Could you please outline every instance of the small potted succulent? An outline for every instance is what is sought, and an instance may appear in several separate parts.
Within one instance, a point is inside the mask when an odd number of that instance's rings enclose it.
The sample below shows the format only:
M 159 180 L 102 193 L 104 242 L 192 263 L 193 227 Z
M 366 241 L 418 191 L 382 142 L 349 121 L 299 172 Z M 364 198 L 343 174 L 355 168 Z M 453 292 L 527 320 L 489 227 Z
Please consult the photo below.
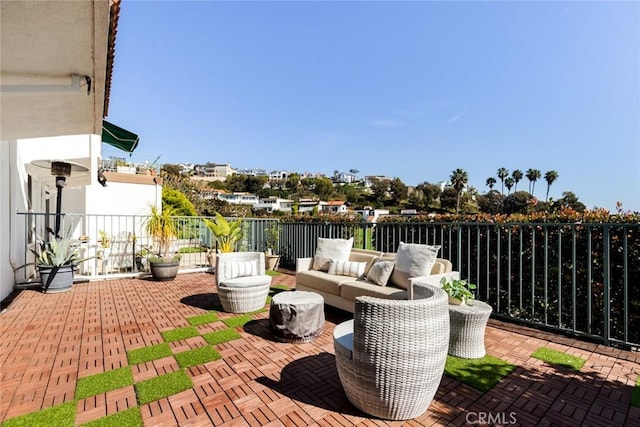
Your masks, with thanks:
M 465 280 L 457 279 L 451 279 L 449 282 L 445 276 L 441 280 L 442 289 L 446 292 L 449 298 L 449 304 L 456 305 L 465 304 L 467 300 L 471 300 L 474 299 L 474 294 L 470 291 L 476 289 L 476 285 L 469 283 Z

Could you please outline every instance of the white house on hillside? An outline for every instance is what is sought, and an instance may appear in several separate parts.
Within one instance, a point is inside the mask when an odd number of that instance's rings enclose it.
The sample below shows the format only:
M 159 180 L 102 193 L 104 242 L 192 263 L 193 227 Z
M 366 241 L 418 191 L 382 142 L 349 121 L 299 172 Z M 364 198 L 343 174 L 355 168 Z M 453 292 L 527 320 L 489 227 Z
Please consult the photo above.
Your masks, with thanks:
M 273 212 L 277 211 L 286 212 L 291 212 L 294 202 L 293 200 L 274 197 L 270 197 L 266 198 L 261 198 L 258 203 L 253 206 L 253 210 L 265 210 L 268 212 Z

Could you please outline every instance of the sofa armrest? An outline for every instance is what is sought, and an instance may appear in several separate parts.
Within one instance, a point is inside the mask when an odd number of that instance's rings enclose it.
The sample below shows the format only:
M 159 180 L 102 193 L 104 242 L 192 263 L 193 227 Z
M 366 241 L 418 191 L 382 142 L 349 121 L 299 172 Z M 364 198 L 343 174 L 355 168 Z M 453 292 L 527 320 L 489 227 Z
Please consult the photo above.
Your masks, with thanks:
M 408 299 L 411 300 L 413 299 L 413 287 L 414 283 L 422 283 L 441 288 L 442 286 L 441 282 L 442 278 L 453 279 L 460 279 L 460 272 L 456 271 L 451 271 L 446 273 L 423 276 L 420 276 L 409 278 L 408 295 Z
M 313 258 L 298 258 L 296 262 L 296 273 L 302 271 L 307 271 L 311 269 Z

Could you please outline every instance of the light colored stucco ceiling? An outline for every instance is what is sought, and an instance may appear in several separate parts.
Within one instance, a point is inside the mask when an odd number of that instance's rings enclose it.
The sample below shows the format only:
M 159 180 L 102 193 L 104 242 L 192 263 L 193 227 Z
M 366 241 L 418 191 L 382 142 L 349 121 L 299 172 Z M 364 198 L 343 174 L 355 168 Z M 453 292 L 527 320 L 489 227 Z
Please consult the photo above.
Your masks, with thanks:
M 4 140 L 76 134 L 100 134 L 104 108 L 106 69 L 111 0 L 55 1 L 13 1 L 1 0 L 0 6 L 0 84 L 4 88 L 0 93 L 0 139 Z M 82 76 L 79 80 L 79 86 L 73 87 L 72 75 Z M 90 93 L 84 75 L 91 78 L 91 89 Z

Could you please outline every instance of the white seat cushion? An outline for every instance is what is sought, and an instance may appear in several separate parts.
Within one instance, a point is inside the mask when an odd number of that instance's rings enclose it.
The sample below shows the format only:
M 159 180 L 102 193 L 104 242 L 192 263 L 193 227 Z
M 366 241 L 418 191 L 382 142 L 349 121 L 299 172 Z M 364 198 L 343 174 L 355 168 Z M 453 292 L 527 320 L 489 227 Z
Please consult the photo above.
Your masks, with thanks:
M 238 277 L 231 279 L 226 280 L 220 283 L 220 286 L 231 288 L 246 288 L 265 285 L 270 284 L 272 279 L 271 276 L 265 275 L 260 275 L 256 276 L 250 276 Z

